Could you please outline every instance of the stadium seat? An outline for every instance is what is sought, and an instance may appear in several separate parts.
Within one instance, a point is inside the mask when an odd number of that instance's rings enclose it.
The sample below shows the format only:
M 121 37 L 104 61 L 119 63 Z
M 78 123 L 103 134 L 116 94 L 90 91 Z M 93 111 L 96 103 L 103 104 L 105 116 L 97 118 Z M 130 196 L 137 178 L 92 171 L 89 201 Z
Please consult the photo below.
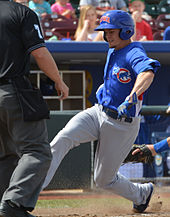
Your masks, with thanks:
M 163 40 L 163 31 L 158 31 L 153 34 L 153 38 L 155 41 L 159 40 Z
M 63 36 L 63 38 L 69 38 L 73 39 L 75 31 L 76 31 L 78 23 L 78 18 L 74 19 L 67 19 L 67 18 L 60 15 L 56 15 L 52 14 L 54 15 L 49 15 L 45 17 L 41 20 L 41 24 L 44 34 L 45 39 L 47 39 L 53 33 L 55 35 L 57 35 L 57 33 L 60 33 L 60 37 Z
M 170 26 L 170 14 L 161 14 L 157 17 L 156 22 L 156 24 L 157 28 L 161 30 L 165 30 L 166 27 Z
M 58 32 L 55 32 L 50 29 L 45 29 L 44 32 L 44 36 L 45 40 L 47 40 L 53 37 L 54 36 L 58 37 L 57 38 L 57 40 L 61 40 L 66 37 Z
M 54 13 L 55 14 L 47 14 L 40 19 L 43 20 L 51 20 L 56 19 L 60 16 L 58 15 Z
M 47 40 L 53 36 L 53 34 L 51 30 L 49 29 L 43 29 L 43 31 L 44 39 Z
M 150 19 L 152 20 L 144 20 L 148 23 L 149 23 L 152 29 L 152 33 L 156 33 L 154 32 L 158 31 L 157 25 L 156 24 L 156 20 L 154 19 Z
M 145 10 L 149 15 L 153 17 L 157 17 L 159 14 L 159 9 L 157 4 L 145 4 Z
M 159 13 L 162 14 L 170 14 L 170 0 L 163 0 L 161 1 L 160 1 L 159 5 L 158 9 L 159 7 Z

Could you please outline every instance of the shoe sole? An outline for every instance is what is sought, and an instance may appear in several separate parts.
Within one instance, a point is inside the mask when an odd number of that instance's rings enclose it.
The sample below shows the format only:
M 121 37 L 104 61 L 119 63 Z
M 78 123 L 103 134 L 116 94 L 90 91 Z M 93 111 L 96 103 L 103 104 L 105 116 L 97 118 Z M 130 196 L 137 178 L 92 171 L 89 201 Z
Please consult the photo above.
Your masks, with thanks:
M 146 208 L 143 209 L 142 211 L 135 208 L 133 208 L 133 212 L 135 212 L 135 213 L 143 213 L 147 208 L 149 205 L 152 196 L 154 192 L 154 184 L 152 183 L 149 184 L 152 185 L 151 192 L 150 192 L 150 195 L 149 195 L 145 204 L 143 204 L 144 206 L 147 203 L 147 205 Z M 142 205 L 142 204 L 141 205 Z

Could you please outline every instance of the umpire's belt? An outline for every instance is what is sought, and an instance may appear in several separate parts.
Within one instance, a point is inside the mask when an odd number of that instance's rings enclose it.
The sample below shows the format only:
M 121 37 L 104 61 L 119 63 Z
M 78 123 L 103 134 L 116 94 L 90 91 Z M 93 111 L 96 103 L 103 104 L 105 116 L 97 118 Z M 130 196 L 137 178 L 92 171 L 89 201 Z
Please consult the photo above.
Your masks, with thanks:
M 11 83 L 11 79 L 4 78 L 0 78 L 0 85 L 12 84 Z
M 102 111 L 103 111 L 110 117 L 116 120 L 124 120 L 126 122 L 131 123 L 133 119 L 131 118 L 125 117 L 127 118 L 120 119 L 118 116 L 118 112 L 109 108 L 108 108 L 104 106 L 103 105 Z

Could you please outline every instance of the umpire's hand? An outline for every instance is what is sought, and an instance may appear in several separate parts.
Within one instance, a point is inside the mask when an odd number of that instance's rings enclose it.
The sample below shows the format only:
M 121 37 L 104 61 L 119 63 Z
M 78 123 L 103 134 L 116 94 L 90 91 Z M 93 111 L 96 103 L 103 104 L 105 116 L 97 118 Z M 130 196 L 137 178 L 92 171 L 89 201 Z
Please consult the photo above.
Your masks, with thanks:
M 55 88 L 57 91 L 58 97 L 59 95 L 59 100 L 63 100 L 67 98 L 69 94 L 69 89 L 65 83 L 64 84 L 63 80 L 60 80 L 60 82 L 56 82 L 55 84 Z

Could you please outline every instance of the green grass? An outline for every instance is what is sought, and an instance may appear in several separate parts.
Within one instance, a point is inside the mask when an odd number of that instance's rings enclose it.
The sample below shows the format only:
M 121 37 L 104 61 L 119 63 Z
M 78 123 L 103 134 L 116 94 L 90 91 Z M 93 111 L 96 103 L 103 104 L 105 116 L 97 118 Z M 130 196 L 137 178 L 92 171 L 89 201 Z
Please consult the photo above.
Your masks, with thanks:
M 131 203 L 125 199 L 121 198 L 100 198 L 96 199 L 92 198 L 87 198 L 89 199 L 66 199 L 48 200 L 38 200 L 36 207 L 39 208 L 72 208 L 87 207 L 92 205 L 93 204 L 97 204 L 99 207 L 104 205 L 108 206 L 112 206 L 114 203 L 114 206 L 127 206 L 128 203 Z

